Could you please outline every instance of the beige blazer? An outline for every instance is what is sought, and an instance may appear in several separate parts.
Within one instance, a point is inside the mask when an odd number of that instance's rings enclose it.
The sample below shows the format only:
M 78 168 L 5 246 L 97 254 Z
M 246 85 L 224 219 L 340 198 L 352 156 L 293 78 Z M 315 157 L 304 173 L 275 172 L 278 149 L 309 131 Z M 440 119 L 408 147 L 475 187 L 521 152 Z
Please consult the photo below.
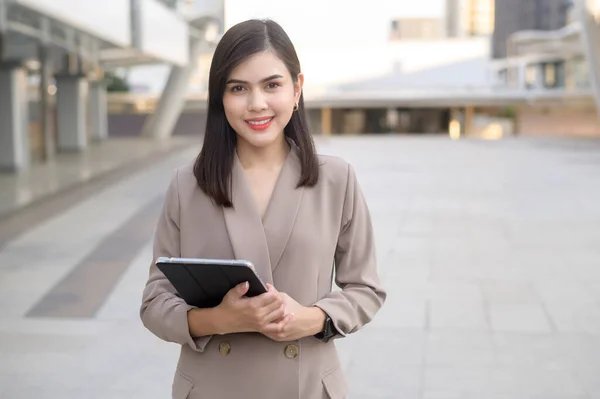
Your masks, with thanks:
M 332 319 L 339 334 L 336 339 L 357 331 L 372 319 L 385 301 L 386 295 L 377 273 L 373 232 L 369 212 L 352 167 L 340 158 L 320 155 L 320 180 L 314 188 L 295 188 L 301 172 L 297 149 L 289 152 L 262 222 L 255 205 L 239 159 L 235 156 L 232 174 L 232 200 L 235 208 L 216 207 L 197 185 L 191 164 L 178 169 L 168 188 L 162 213 L 156 230 L 153 253 L 154 260 L 160 256 L 242 259 L 252 261 L 261 277 L 305 306 L 315 305 L 323 309 Z M 146 328 L 163 340 L 180 344 L 181 350 L 172 388 L 172 399 L 302 399 L 345 399 L 348 390 L 333 338 L 327 344 L 309 336 L 293 342 L 276 342 L 256 332 L 191 338 L 187 322 L 187 311 L 192 308 L 176 295 L 174 288 L 152 262 L 140 310 L 142 321 Z M 333 277 L 341 290 L 331 290 Z

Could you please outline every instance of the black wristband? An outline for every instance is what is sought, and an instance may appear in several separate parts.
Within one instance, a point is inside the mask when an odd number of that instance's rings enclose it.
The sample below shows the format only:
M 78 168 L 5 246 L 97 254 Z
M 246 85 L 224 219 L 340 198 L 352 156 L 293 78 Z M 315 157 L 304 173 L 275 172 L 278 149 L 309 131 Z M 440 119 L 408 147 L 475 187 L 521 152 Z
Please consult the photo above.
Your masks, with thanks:
M 332 319 L 326 313 L 326 315 L 322 331 L 314 335 L 314 337 L 324 342 L 326 342 L 334 336 L 335 336 L 337 332 L 333 323 Z

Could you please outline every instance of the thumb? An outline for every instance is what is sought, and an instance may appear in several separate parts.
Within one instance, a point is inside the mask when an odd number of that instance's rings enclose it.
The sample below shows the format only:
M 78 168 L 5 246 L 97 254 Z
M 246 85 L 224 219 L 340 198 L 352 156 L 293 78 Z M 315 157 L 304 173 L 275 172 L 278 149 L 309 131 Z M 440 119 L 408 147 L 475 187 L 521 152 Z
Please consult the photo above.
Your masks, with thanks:
M 241 297 L 245 295 L 248 292 L 249 288 L 249 284 L 247 281 L 237 285 L 235 288 L 235 290 L 239 297 Z

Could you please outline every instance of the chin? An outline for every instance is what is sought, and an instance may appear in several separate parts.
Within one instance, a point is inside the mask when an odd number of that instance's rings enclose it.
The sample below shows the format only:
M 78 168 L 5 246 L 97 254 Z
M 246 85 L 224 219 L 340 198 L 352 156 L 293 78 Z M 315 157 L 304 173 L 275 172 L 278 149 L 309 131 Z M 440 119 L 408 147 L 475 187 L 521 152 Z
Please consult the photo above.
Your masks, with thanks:
M 266 147 L 273 144 L 278 142 L 280 138 L 278 134 L 273 133 L 269 132 L 256 132 L 252 131 L 247 134 L 243 135 L 242 137 L 246 142 L 252 146 L 257 147 Z

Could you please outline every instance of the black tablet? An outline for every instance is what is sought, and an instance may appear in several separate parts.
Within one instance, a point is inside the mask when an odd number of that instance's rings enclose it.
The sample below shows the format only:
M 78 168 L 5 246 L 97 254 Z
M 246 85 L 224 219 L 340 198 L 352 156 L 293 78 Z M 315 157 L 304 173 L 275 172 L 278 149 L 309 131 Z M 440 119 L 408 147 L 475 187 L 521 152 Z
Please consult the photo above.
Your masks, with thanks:
M 179 294 L 189 305 L 201 308 L 215 307 L 220 304 L 223 298 L 231 288 L 245 281 L 249 281 L 249 289 L 246 296 L 251 297 L 267 292 L 267 288 L 256 272 L 251 262 L 243 260 L 208 259 L 190 258 L 175 258 L 161 257 L 156 260 L 156 265 L 171 283 Z

